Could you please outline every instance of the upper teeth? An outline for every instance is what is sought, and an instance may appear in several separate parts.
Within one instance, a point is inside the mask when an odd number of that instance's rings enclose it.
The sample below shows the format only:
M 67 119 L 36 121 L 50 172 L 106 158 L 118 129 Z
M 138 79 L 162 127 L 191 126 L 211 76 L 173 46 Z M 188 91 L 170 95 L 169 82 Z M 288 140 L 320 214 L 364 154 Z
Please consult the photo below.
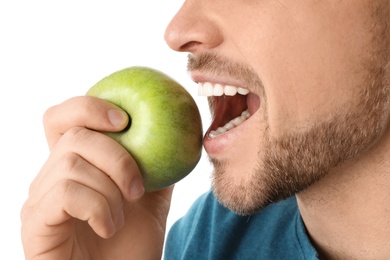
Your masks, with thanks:
M 221 95 L 233 96 L 237 94 L 238 93 L 242 95 L 247 95 L 249 92 L 249 90 L 239 87 L 232 86 L 228 85 L 222 85 L 217 83 L 215 84 L 209 82 L 206 82 L 202 83 L 198 83 L 198 95 L 201 96 L 223 96 Z

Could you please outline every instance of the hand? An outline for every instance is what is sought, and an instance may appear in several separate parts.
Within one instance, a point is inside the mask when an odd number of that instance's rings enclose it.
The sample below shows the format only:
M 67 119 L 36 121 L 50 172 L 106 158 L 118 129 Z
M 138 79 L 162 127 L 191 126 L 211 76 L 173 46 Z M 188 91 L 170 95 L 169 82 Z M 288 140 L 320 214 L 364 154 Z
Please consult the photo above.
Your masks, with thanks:
M 129 153 L 115 141 L 101 132 L 110 132 L 119 131 L 126 127 L 128 120 L 126 113 L 108 102 L 92 97 L 75 97 L 49 109 L 45 114 L 44 122 L 47 139 L 51 153 L 30 187 L 29 196 L 22 209 L 21 215 L 22 225 L 22 238 L 26 259 L 160 259 L 164 237 L 166 220 L 170 204 L 172 188 L 144 195 L 141 175 L 136 163 Z

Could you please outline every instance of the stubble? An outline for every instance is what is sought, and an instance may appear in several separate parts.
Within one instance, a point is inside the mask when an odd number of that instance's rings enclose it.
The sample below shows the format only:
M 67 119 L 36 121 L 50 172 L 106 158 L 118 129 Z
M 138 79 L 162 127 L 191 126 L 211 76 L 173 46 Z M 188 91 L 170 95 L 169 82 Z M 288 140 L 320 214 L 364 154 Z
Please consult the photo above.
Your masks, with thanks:
M 383 13 L 378 7 L 373 14 L 382 24 L 376 23 L 372 30 L 372 38 L 367 57 L 363 59 L 360 72 L 364 79 L 355 89 L 359 92 L 356 99 L 344 109 L 340 109 L 329 120 L 317 123 L 308 130 L 301 132 L 295 131 L 276 138 L 271 139 L 265 111 L 264 121 L 266 125 L 264 131 L 264 136 L 259 145 L 258 164 L 248 171 L 249 176 L 243 177 L 241 183 L 237 183 L 225 174 L 230 162 L 211 159 L 214 165 L 213 183 L 212 187 L 217 198 L 222 204 L 238 214 L 244 215 L 253 214 L 271 203 L 285 199 L 309 187 L 323 178 L 335 167 L 369 149 L 375 144 L 382 135 L 388 121 L 390 92 L 390 69 L 388 53 L 389 35 L 387 23 L 383 23 Z M 262 89 L 261 81 L 251 68 L 233 62 L 219 56 L 206 54 L 189 60 L 189 69 L 199 69 L 212 70 L 243 78 L 250 84 L 256 84 Z M 243 170 L 247 167 L 243 165 Z

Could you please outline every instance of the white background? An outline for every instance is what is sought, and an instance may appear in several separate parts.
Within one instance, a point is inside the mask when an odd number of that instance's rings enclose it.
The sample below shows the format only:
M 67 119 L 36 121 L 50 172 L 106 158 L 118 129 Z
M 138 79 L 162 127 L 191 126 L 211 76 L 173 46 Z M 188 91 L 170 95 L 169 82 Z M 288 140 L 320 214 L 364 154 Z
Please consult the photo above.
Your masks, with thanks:
M 204 130 L 208 125 L 209 118 L 206 99 L 196 96 L 197 89 L 186 73 L 186 54 L 171 51 L 163 39 L 165 28 L 182 4 L 182 0 L 127 0 L 93 1 L 71 0 L 65 1 L 45 0 L 10 0 L 0 2 L 0 143 L 1 150 L 0 159 L 0 259 L 24 259 L 20 238 L 20 223 L 19 212 L 27 196 L 29 184 L 42 166 L 48 155 L 42 123 L 42 115 L 47 108 L 74 96 L 82 95 L 95 83 L 103 77 L 115 71 L 129 66 L 142 65 L 156 68 L 170 75 L 185 86 L 194 97 L 200 108 L 204 123 Z M 195 199 L 209 188 L 209 177 L 212 169 L 203 151 L 203 157 L 195 170 L 186 178 L 176 185 L 168 225 L 184 214 Z

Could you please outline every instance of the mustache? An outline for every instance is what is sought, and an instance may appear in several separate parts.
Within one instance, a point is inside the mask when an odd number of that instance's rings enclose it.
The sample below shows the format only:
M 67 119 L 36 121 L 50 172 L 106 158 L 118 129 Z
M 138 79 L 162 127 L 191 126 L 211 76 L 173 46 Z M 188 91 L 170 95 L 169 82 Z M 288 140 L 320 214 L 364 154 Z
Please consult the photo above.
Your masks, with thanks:
M 263 87 L 262 81 L 253 68 L 246 64 L 238 62 L 228 58 L 215 53 L 203 53 L 195 55 L 191 54 L 188 55 L 187 72 L 195 71 L 211 73 L 212 74 L 227 77 L 240 79 L 246 86 L 259 87 Z

